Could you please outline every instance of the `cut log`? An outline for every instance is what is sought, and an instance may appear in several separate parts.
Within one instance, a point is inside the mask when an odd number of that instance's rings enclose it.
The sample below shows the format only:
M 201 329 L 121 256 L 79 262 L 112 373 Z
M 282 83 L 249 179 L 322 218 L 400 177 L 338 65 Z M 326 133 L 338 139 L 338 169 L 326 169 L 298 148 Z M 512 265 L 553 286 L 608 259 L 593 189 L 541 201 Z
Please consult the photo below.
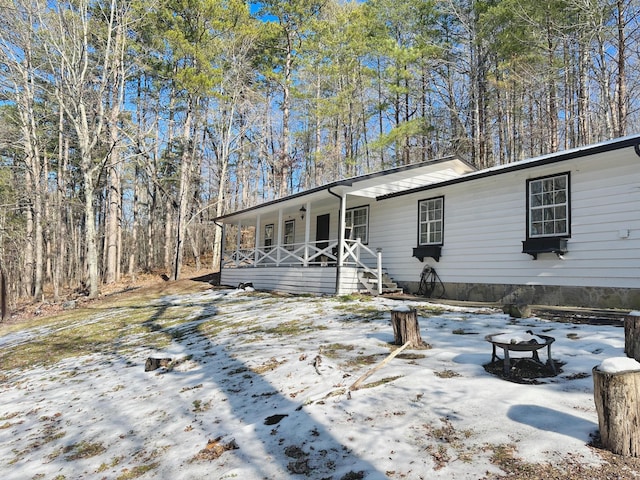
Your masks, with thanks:
M 424 346 L 421 336 L 417 316 L 417 311 L 414 309 L 395 309 L 391 311 L 391 322 L 393 327 L 394 337 L 394 343 L 397 345 L 403 345 L 408 343 L 414 348 L 420 348 Z
M 625 340 L 625 353 L 629 358 L 633 358 L 637 361 L 640 361 L 640 316 L 636 315 L 627 315 L 624 320 Z
M 640 456 L 640 371 L 602 372 L 597 366 L 592 369 L 594 385 L 594 398 L 598 419 L 601 441 L 604 448 L 618 455 L 636 457 Z

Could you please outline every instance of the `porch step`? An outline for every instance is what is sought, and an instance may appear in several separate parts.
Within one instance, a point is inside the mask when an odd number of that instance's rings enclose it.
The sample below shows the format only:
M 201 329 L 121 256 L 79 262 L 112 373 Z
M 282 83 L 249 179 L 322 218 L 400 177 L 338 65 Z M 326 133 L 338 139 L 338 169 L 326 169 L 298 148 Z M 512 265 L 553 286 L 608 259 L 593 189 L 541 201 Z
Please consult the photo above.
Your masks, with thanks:
M 378 295 L 378 279 L 375 274 L 361 269 L 358 273 L 358 279 L 367 292 L 373 295 Z M 383 272 L 382 281 L 382 294 L 398 293 L 402 293 L 403 289 L 398 286 L 385 272 Z

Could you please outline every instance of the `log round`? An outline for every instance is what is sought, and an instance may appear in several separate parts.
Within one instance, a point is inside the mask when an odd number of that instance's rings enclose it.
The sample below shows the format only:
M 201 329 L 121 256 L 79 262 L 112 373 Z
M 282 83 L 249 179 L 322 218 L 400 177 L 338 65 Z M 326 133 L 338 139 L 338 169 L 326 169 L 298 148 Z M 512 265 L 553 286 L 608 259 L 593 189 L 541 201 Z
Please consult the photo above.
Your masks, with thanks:
M 640 371 L 624 371 L 612 373 L 600 371 L 597 366 L 592 369 L 594 385 L 594 399 L 597 413 L 602 446 L 613 453 L 625 456 L 640 457 Z
M 391 319 L 394 335 L 394 343 L 397 345 L 403 345 L 408 342 L 412 348 L 419 348 L 424 346 L 421 336 L 417 316 L 417 311 L 414 309 L 395 309 L 391 311 Z
M 634 315 L 627 315 L 624 320 L 625 340 L 625 352 L 628 357 L 633 358 L 637 361 L 640 361 L 640 316 Z

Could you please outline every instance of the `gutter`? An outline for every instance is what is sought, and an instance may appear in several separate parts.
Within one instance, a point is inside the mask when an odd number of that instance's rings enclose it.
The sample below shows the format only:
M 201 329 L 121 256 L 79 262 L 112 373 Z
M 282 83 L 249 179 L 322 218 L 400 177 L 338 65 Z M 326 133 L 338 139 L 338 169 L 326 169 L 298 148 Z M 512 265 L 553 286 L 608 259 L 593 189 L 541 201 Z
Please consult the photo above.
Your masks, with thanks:
M 443 187 L 517 171 L 524 170 L 538 166 L 548 165 L 602 153 L 618 150 L 624 148 L 633 147 L 636 154 L 640 157 L 640 135 L 636 135 L 585 147 L 579 147 L 574 149 L 552 153 L 544 156 L 481 170 L 464 175 L 460 177 L 410 189 L 378 196 L 375 200 L 379 201 Z

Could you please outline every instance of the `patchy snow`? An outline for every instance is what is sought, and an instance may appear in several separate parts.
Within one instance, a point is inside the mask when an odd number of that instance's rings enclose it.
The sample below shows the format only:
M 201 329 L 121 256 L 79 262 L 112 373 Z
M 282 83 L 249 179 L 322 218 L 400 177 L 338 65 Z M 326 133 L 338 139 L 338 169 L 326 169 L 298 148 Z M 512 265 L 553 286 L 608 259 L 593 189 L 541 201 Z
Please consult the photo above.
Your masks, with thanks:
M 640 363 L 633 358 L 625 357 L 611 357 L 613 358 L 608 358 L 602 361 L 600 365 L 598 366 L 598 370 L 607 373 L 617 373 L 627 371 L 640 371 Z
M 495 335 L 490 338 L 493 342 L 505 344 L 510 344 L 531 343 L 534 339 L 537 343 L 538 339 L 536 336 L 526 333 L 524 334 L 518 333 L 512 334 L 505 334 Z
M 586 464 L 598 464 L 599 458 L 587 445 L 598 426 L 590 370 L 607 358 L 620 355 L 624 348 L 624 329 L 611 326 L 576 325 L 536 319 L 512 319 L 498 310 L 440 306 L 428 303 L 374 298 L 368 301 L 352 301 L 331 297 L 281 297 L 238 290 L 211 290 L 204 293 L 165 297 L 157 303 L 164 313 L 188 306 L 191 310 L 182 323 L 173 327 L 170 345 L 162 349 L 141 346 L 139 340 L 127 337 L 90 355 L 64 360 L 51 366 L 6 372 L 0 390 L 0 470 L 4 480 L 40 478 L 86 479 L 91 478 L 229 479 L 356 478 L 351 472 L 364 472 L 364 479 L 478 479 L 501 471 L 490 462 L 492 445 L 513 445 L 524 460 L 562 465 L 570 457 Z M 552 356 L 563 364 L 560 376 L 539 379 L 541 384 L 515 384 L 487 373 L 482 365 L 491 360 L 492 347 L 484 335 L 502 333 L 510 340 L 522 338 L 529 328 L 555 337 Z M 388 356 L 393 335 L 389 312 L 401 308 L 417 308 L 422 338 L 431 349 L 406 350 L 367 379 L 368 388 L 349 390 L 353 382 Z M 46 328 L 10 333 L 0 339 L 2 348 L 38 340 Z M 172 368 L 145 372 L 146 358 L 173 358 Z M 86 322 L 106 321 L 128 312 L 125 307 L 118 312 L 98 313 Z M 530 352 L 513 352 L 513 358 L 531 356 Z
M 411 307 L 410 307 L 406 305 L 399 305 L 394 307 L 393 307 L 392 311 L 394 312 L 407 313 L 412 311 Z

